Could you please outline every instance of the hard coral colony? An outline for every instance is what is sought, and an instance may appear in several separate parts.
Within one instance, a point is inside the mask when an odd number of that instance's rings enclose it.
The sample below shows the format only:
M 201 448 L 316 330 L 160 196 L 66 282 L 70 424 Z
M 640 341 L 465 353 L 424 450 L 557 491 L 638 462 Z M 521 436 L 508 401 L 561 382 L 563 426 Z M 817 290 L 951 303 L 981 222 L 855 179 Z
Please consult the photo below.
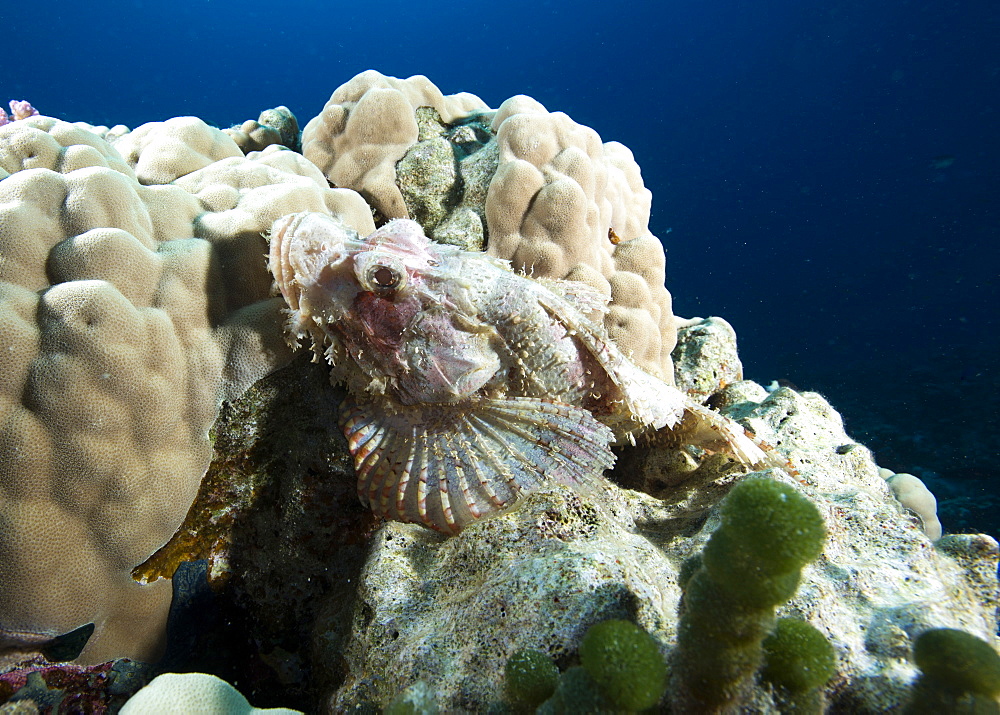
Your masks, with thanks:
M 8 124 L 12 121 L 22 120 L 32 116 L 37 116 L 39 113 L 30 103 L 24 100 L 10 100 L 9 105 L 11 112 L 9 116 L 4 109 L 0 108 L 0 127 Z
M 40 668 L 26 658 L 62 634 L 95 624 L 79 662 L 158 658 L 163 648 L 170 582 L 135 583 L 130 574 L 188 521 L 221 517 L 188 513 L 211 458 L 210 430 L 223 402 L 236 400 L 268 373 L 303 370 L 292 349 L 306 339 L 343 390 L 326 415 L 343 423 L 362 501 L 379 515 L 454 534 L 448 539 L 415 525 L 386 522 L 367 541 L 358 565 L 334 580 L 335 562 L 300 580 L 266 557 L 260 581 L 287 585 L 269 612 L 265 587 L 242 597 L 260 654 L 249 672 L 280 671 L 281 692 L 303 692 L 303 708 L 336 710 L 419 697 L 446 710 L 486 709 L 504 697 L 507 658 L 528 649 L 561 664 L 551 675 L 552 703 L 577 702 L 576 687 L 601 687 L 629 707 L 647 707 L 671 680 L 675 707 L 691 701 L 691 667 L 664 676 L 655 651 L 676 663 L 691 646 L 677 608 L 709 633 L 740 618 L 704 619 L 715 603 L 682 592 L 712 580 L 680 567 L 708 547 L 700 569 L 731 581 L 722 609 L 766 582 L 759 565 L 724 538 L 749 542 L 772 533 L 736 519 L 719 503 L 747 467 L 779 467 L 756 476 L 799 512 L 772 516 L 793 531 L 803 503 L 821 513 L 828 535 L 817 561 L 796 560 L 794 585 L 753 620 L 755 653 L 782 639 L 764 640 L 774 604 L 814 641 L 821 672 L 798 693 L 796 657 L 743 669 L 734 697 L 767 711 L 794 696 L 862 711 L 903 707 L 917 672 L 908 656 L 911 640 L 942 625 L 991 640 L 996 628 L 996 543 L 984 536 L 944 537 L 935 548 L 895 499 L 866 448 L 849 449 L 839 416 L 816 394 L 766 390 L 742 378 L 732 330 L 721 319 L 676 321 L 664 284 L 664 249 L 648 229 L 650 198 L 629 150 L 521 95 L 492 110 L 472 94 L 444 95 L 423 76 L 400 80 L 368 71 L 343 84 L 301 134 L 286 107 L 224 132 L 189 116 L 129 129 L 94 127 L 38 116 L 22 102 L 0 120 L 0 326 L 11 356 L 4 370 L 0 463 L 0 644 L 20 685 Z M 649 674 L 648 697 L 586 673 L 603 647 L 581 644 L 588 626 L 609 620 L 645 654 L 633 664 Z M 261 493 L 224 516 L 239 528 L 266 507 L 299 517 L 326 506 L 305 488 L 281 489 L 261 464 Z M 267 407 L 236 428 L 268 439 Z M 281 639 L 292 597 L 309 604 Z M 306 455 L 286 454 L 294 469 L 313 472 Z M 288 547 L 297 556 L 320 547 L 305 540 Z M 59 699 L 32 675 L 33 694 Z M 335 553 L 356 559 L 354 542 Z

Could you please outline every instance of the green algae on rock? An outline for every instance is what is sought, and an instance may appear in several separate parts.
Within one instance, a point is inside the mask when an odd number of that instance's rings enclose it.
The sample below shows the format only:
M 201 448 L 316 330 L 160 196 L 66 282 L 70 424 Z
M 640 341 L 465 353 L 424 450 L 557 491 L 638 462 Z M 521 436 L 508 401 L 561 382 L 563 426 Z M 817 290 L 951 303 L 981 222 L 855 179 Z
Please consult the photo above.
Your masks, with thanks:
M 590 627 L 581 642 L 580 657 L 583 666 L 597 684 L 604 696 L 618 707 L 631 711 L 645 710 L 657 704 L 665 692 L 667 667 L 656 640 L 633 623 L 623 620 L 609 620 Z

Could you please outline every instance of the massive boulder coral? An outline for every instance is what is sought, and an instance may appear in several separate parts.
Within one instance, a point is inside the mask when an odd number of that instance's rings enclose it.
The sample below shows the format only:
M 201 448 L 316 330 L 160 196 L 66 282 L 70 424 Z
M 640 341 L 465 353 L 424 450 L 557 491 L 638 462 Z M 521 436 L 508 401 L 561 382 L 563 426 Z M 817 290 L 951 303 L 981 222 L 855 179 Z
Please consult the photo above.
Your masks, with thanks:
M 222 400 L 237 397 L 252 383 L 291 357 L 280 332 L 282 300 L 271 297 L 263 233 L 281 214 L 303 210 L 335 212 L 364 232 L 374 229 L 366 204 L 353 192 L 330 190 L 319 171 L 300 156 L 278 147 L 246 157 L 228 136 L 191 117 L 143 126 L 119 139 L 120 150 L 81 127 L 47 117 L 30 117 L 0 128 L 0 321 L 6 354 L 0 409 L 0 649 L 29 647 L 90 623 L 97 626 L 80 660 L 97 662 L 121 655 L 153 660 L 159 650 L 170 594 L 169 582 L 135 583 L 129 572 L 172 536 L 187 512 L 213 452 L 207 435 Z
M 670 296 L 664 286 L 665 262 L 664 249 L 648 227 L 651 198 L 629 149 L 616 142 L 602 143 L 598 133 L 524 95 L 512 97 L 493 112 L 473 94 L 444 95 L 422 75 L 400 80 L 367 70 L 336 90 L 320 115 L 306 124 L 302 141 L 304 155 L 319 166 L 333 185 L 355 189 L 364 195 L 383 219 L 413 218 L 421 222 L 429 236 L 444 242 L 457 242 L 455 235 L 477 236 L 491 255 L 512 261 L 514 267 L 538 277 L 579 280 L 591 284 L 611 300 L 605 324 L 614 341 L 644 369 L 670 382 L 673 377 L 670 354 L 677 338 Z
M 616 142 L 602 143 L 596 131 L 578 124 L 561 112 L 550 113 L 532 98 L 520 96 L 506 100 L 497 111 L 491 124 L 500 151 L 497 171 L 490 183 L 485 206 L 489 235 L 489 253 L 512 261 L 515 267 L 545 276 L 584 281 L 611 297 L 604 323 L 613 340 L 643 368 L 669 382 L 674 377 L 670 355 L 677 340 L 670 295 L 665 288 L 665 257 L 662 245 L 647 229 L 652 195 L 643 185 L 639 170 L 629 149 Z
M 402 195 L 395 183 L 396 164 L 417 141 L 419 133 L 415 113 L 418 107 L 432 107 L 445 122 L 451 122 L 472 112 L 489 109 L 478 97 L 465 93 L 446 97 L 425 77 L 418 75 L 405 80 L 388 77 L 369 69 L 336 89 L 321 113 L 306 125 L 302 138 L 303 154 L 320 168 L 334 186 L 351 188 L 360 192 L 384 218 L 409 218 Z

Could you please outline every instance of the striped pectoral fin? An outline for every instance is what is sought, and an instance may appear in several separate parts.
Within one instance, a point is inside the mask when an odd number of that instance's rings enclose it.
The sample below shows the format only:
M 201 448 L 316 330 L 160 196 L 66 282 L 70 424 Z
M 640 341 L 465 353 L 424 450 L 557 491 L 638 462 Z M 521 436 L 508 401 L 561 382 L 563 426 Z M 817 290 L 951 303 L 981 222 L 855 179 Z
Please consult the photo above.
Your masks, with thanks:
M 395 520 L 420 523 L 447 533 L 457 533 L 471 521 L 502 509 L 551 480 L 585 486 L 614 464 L 614 456 L 608 446 L 614 434 L 585 410 L 561 403 L 532 398 L 477 399 L 455 404 L 432 404 L 405 406 L 347 401 L 342 414 L 342 424 L 356 466 L 359 498 L 377 514 Z

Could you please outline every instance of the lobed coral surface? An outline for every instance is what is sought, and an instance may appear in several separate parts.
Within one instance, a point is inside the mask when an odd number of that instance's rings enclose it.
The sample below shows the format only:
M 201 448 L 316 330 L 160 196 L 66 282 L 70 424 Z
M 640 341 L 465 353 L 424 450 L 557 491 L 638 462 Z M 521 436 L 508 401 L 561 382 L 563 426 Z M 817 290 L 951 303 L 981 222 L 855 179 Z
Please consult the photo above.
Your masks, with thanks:
M 0 309 L 6 355 L 0 416 L 0 647 L 28 647 L 92 622 L 97 627 L 81 659 L 92 663 L 118 656 L 155 660 L 171 595 L 168 581 L 138 585 L 129 572 L 172 536 L 189 508 L 213 453 L 208 434 L 222 400 L 239 396 L 250 384 L 291 358 L 281 336 L 281 301 L 270 296 L 270 277 L 264 268 L 265 231 L 277 216 L 296 210 L 336 211 L 363 230 L 370 228 L 370 213 L 355 193 L 331 190 L 317 170 L 300 156 L 277 148 L 245 157 L 228 136 L 192 117 L 147 125 L 118 139 L 118 148 L 85 129 L 49 117 L 30 117 L 0 128 Z

